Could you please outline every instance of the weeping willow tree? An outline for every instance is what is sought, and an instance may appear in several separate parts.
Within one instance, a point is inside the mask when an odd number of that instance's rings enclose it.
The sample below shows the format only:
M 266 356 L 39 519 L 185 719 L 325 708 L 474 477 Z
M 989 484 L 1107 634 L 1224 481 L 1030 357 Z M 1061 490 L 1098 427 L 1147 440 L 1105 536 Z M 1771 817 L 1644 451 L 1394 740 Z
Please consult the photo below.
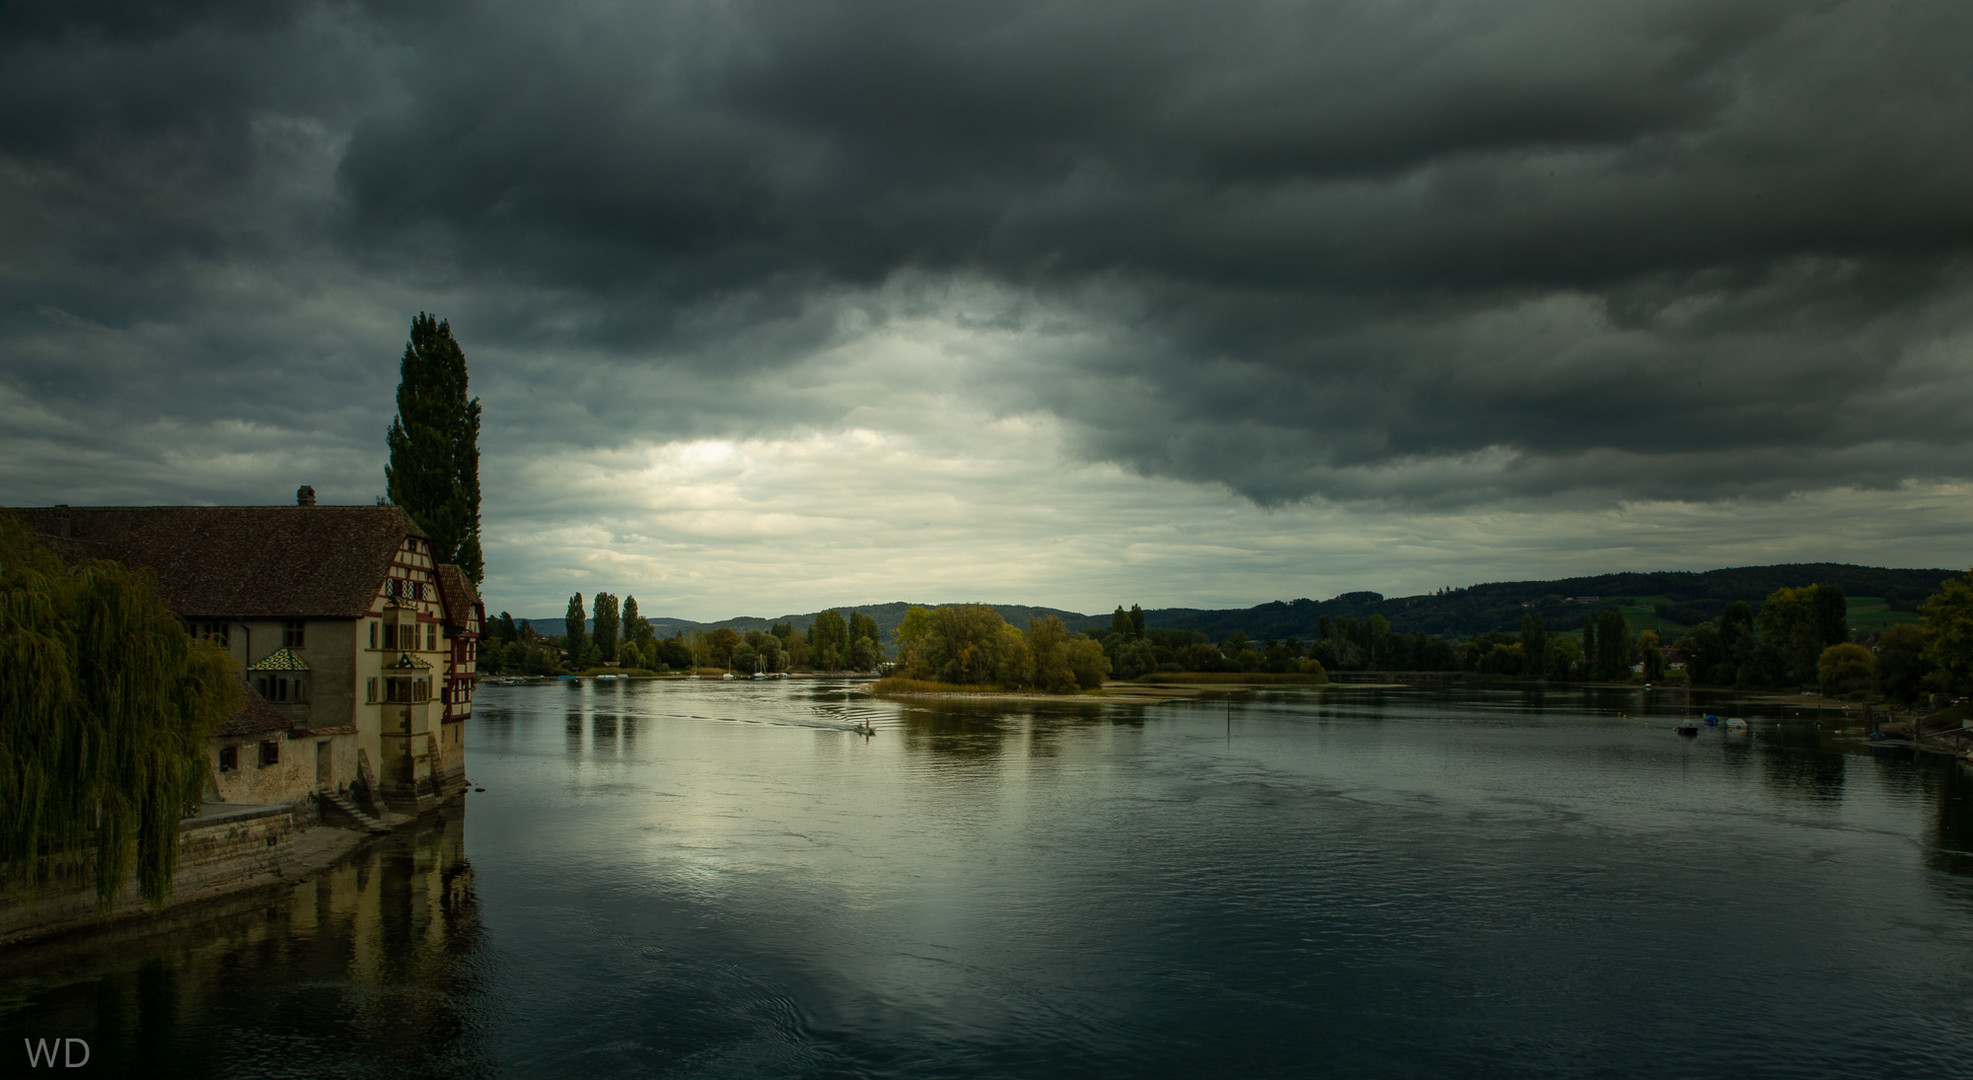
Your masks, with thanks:
M 210 775 L 206 744 L 216 727 L 239 706 L 241 691 L 229 654 L 209 641 L 193 641 L 145 577 L 112 562 L 69 564 L 35 543 L 19 520 L 0 511 L 0 858 L 9 887 L 30 895 L 48 876 L 92 868 L 99 907 L 109 908 L 134 873 L 141 896 L 155 908 L 168 898 L 178 853 L 178 825 L 184 808 L 202 799 Z

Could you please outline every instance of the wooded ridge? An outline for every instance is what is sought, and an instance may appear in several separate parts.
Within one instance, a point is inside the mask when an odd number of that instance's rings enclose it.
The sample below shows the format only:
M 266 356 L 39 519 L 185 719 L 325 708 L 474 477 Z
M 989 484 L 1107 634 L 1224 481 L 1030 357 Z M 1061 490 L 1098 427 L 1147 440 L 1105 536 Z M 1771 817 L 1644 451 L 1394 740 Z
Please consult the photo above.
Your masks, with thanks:
M 1148 627 L 1201 631 L 1217 642 L 1238 631 L 1255 640 L 1319 637 L 1322 618 L 1364 619 L 1381 614 L 1393 633 L 1423 633 L 1456 640 L 1478 633 L 1517 633 L 1524 614 L 1539 614 L 1548 628 L 1567 632 L 1606 605 L 1629 609 L 1637 629 L 1683 630 L 1719 617 L 1729 603 L 1740 600 L 1756 606 L 1777 589 L 1824 583 L 1840 586 L 1857 612 L 1858 600 L 1876 600 L 1886 621 L 1915 620 L 1917 605 L 1960 569 L 1894 569 L 1830 563 L 1802 563 L 1725 568 L 1702 572 L 1628 572 L 1560 579 L 1486 583 L 1403 597 L 1386 597 L 1371 591 L 1348 592 L 1327 600 L 1275 601 L 1243 609 L 1161 608 L 1144 611 Z M 744 633 L 786 622 L 805 632 L 820 611 L 774 618 L 742 617 L 704 623 L 665 617 L 649 619 L 660 637 L 728 628 Z M 1104 632 L 1112 614 L 1083 614 L 1049 607 L 992 604 L 1007 622 L 1023 627 L 1031 617 L 1057 616 L 1072 631 Z M 843 606 L 874 617 L 888 647 L 911 602 Z M 549 637 L 565 634 L 564 618 L 529 619 L 536 631 Z

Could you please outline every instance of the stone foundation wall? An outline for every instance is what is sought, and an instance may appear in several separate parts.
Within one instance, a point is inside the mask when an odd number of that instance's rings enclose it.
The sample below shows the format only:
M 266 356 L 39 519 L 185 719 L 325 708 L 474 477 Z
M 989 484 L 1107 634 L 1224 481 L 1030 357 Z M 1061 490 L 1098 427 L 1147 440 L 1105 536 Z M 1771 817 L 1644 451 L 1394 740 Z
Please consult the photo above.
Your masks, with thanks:
M 168 908 L 234 891 L 295 879 L 318 870 L 325 856 L 333 857 L 360 844 L 363 834 L 322 827 L 319 811 L 312 800 L 301 804 L 255 807 L 208 806 L 219 815 L 212 819 L 189 819 L 181 825 L 179 863 Z M 93 882 L 66 886 L 49 883 L 30 901 L 0 891 L 0 945 L 148 914 L 133 880 L 108 915 L 97 915 Z

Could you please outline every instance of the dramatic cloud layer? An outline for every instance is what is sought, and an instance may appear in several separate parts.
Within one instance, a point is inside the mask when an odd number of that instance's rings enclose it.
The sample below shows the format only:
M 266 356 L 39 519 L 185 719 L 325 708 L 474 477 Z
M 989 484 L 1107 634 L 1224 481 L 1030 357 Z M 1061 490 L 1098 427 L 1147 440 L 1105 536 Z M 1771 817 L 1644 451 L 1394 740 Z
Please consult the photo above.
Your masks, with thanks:
M 1402 590 L 1490 577 L 1782 557 L 1958 564 L 1964 515 L 1948 497 L 1973 478 L 1973 140 L 1967 4 L 1716 0 L 1054 3 L 280 4 L 15 3 L 0 6 L 0 502 L 273 501 L 304 479 L 348 502 L 377 494 L 397 353 L 416 310 L 452 319 L 486 404 L 492 592 L 520 609 L 639 573 L 698 614 L 935 592 L 1048 602 L 1249 602 L 1329 584 Z M 1409 537 L 1341 566 L 1356 536 Z

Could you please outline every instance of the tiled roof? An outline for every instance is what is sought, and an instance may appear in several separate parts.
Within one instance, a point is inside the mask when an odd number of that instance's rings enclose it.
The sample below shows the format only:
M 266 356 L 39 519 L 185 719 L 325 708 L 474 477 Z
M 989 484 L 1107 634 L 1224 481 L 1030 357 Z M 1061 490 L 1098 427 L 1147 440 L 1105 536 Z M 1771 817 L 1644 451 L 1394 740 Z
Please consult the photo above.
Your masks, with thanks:
M 241 706 L 232 716 L 220 724 L 215 734 L 219 736 L 240 736 L 287 731 L 291 726 L 291 721 L 276 711 L 266 698 L 242 681 L 243 697 Z
M 440 590 L 445 610 L 445 621 L 447 625 L 462 629 L 468 626 L 470 617 L 480 600 L 471 582 L 460 567 L 452 564 L 442 564 L 437 567 Z
M 305 671 L 310 670 L 305 661 L 284 646 L 255 664 L 248 665 L 247 671 L 269 671 L 282 670 Z
M 407 653 L 401 653 L 399 659 L 395 662 L 382 665 L 382 670 L 432 670 L 432 665 L 420 658 Z
M 396 506 L 276 506 L 270 507 L 60 507 L 16 510 L 30 529 L 75 557 L 103 557 L 152 572 L 167 603 L 183 617 L 357 617 L 366 612 L 406 535 L 426 535 Z

